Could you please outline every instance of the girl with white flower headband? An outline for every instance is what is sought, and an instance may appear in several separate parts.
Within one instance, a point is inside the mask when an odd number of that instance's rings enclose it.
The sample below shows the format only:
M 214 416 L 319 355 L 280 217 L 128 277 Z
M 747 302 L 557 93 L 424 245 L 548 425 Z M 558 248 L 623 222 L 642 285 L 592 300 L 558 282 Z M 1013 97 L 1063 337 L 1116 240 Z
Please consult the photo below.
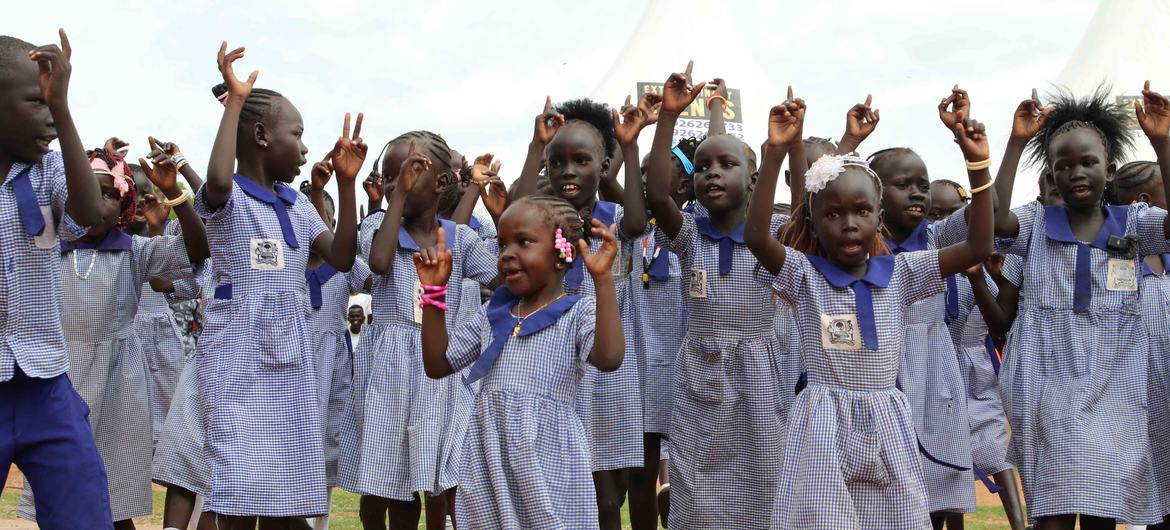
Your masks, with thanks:
M 749 248 L 765 269 L 776 275 L 773 288 L 778 297 L 793 305 L 807 380 L 789 414 L 784 458 L 770 528 L 828 529 L 847 528 L 932 528 L 913 418 L 907 398 L 896 386 L 904 344 L 904 319 L 911 303 L 945 292 L 945 278 L 983 261 L 992 251 L 992 210 L 987 140 L 982 125 L 966 118 L 951 129 L 966 159 L 973 194 L 967 239 L 943 248 L 890 255 L 880 232 L 883 214 L 881 181 L 865 161 L 855 155 L 821 157 L 804 175 L 793 174 L 793 218 L 778 240 L 771 237 L 769 201 L 755 201 L 750 207 L 744 236 Z M 791 147 L 800 142 L 805 108 L 800 101 L 787 101 L 771 110 L 757 194 L 766 198 L 774 194 L 781 163 Z
M 685 213 L 672 197 L 670 182 L 675 172 L 670 138 L 679 114 L 690 105 L 705 84 L 692 86 L 688 73 L 673 73 L 664 85 L 662 105 L 650 155 L 647 183 L 647 202 L 656 221 L 661 244 L 678 256 L 683 276 L 683 294 L 687 309 L 688 329 L 674 363 L 674 384 L 669 432 L 671 493 L 670 528 L 734 528 L 763 525 L 770 520 L 780 469 L 786 417 L 799 371 L 793 364 L 799 359 L 788 338 L 795 335 L 790 319 L 783 321 L 768 287 L 771 277 L 760 279 L 762 271 L 744 243 L 744 227 L 751 190 L 757 174 L 752 152 L 740 139 L 725 134 L 706 137 L 695 151 L 693 181 L 696 198 L 705 213 Z M 774 230 L 788 220 L 785 216 L 771 215 L 771 195 L 766 195 L 769 214 L 765 223 Z M 742 310 L 747 300 L 752 310 Z

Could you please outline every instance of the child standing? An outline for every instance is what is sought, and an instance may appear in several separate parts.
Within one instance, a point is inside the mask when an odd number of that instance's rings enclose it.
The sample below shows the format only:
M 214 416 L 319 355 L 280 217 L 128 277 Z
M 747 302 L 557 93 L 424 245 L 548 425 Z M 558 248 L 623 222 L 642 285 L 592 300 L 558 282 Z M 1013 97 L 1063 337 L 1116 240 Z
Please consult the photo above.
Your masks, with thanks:
M 794 221 L 784 228 L 783 243 L 769 236 L 770 204 L 766 201 L 752 202 L 745 239 L 762 266 L 776 276 L 774 288 L 777 295 L 793 304 L 808 383 L 796 400 L 789 417 L 783 468 L 770 527 L 783 529 L 890 528 L 931 528 L 911 407 L 895 385 L 904 349 L 903 321 L 913 303 L 945 292 L 945 278 L 979 262 L 991 252 L 991 202 L 989 194 L 975 195 L 967 240 L 939 250 L 913 251 L 890 256 L 879 230 L 882 218 L 882 186 L 879 177 L 860 157 L 824 156 L 805 174 L 792 172 Z M 803 105 L 787 102 L 772 109 L 757 193 L 767 198 L 773 194 L 786 147 L 800 141 Z M 968 120 L 951 129 L 966 158 L 972 182 L 978 192 L 989 189 L 987 146 L 982 126 Z
M 576 409 L 578 387 L 588 362 L 602 371 L 615 371 L 622 362 L 624 343 L 611 269 L 618 249 L 613 233 L 594 218 L 592 234 L 602 242 L 597 253 L 589 253 L 576 209 L 563 200 L 543 195 L 518 200 L 500 219 L 498 268 L 505 282 L 478 316 L 449 336 L 443 302 L 453 261 L 440 230 L 437 245 L 415 254 L 416 268 L 424 289 L 422 342 L 424 366 L 429 377 L 445 377 L 469 367 L 468 381 L 481 381 L 463 460 L 457 510 L 459 523 L 469 528 L 599 528 L 591 477 L 590 443 Z M 580 251 L 598 292 L 596 298 L 565 294 L 562 279 Z
M 303 122 L 297 109 L 278 92 L 252 88 L 258 72 L 242 82 L 234 74 L 232 64 L 244 55 L 244 47 L 229 52 L 224 42 L 217 57 L 224 84 L 212 89 L 226 104 L 212 153 L 206 182 L 196 197 L 196 209 L 205 220 L 215 278 L 214 299 L 207 302 L 206 325 L 199 342 L 200 400 L 206 426 L 206 449 L 212 474 L 204 510 L 217 514 L 217 523 L 232 529 L 250 527 L 259 515 L 277 527 L 291 524 L 290 518 L 320 515 L 328 512 L 320 416 L 315 392 L 316 366 L 306 325 L 310 304 L 304 275 L 310 248 L 337 270 L 347 272 L 352 268 L 356 244 L 355 178 L 368 149 L 360 137 L 363 116 L 359 114 L 351 137 L 349 114 L 330 157 L 338 178 L 340 221 L 335 238 L 305 197 L 288 186 L 304 163 Z

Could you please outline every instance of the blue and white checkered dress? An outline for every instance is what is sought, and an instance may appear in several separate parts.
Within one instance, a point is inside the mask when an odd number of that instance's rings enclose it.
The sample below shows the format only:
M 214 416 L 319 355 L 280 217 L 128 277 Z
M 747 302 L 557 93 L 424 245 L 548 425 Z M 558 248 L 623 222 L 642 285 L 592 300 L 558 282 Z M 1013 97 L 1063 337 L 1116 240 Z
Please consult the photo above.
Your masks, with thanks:
M 365 327 L 354 355 L 353 390 L 342 422 L 338 485 L 351 492 L 399 500 L 411 500 L 419 490 L 437 494 L 458 485 L 459 453 L 455 441 L 462 441 L 466 423 L 458 424 L 455 418 L 468 418 L 468 413 L 458 410 L 471 408 L 472 396 L 459 377 L 436 380 L 427 377 L 423 371 L 419 324 L 415 318 L 417 306 L 416 289 L 418 278 L 412 256 L 417 248 L 402 232 L 390 275 L 374 275 L 371 289 L 374 323 Z M 497 259 L 487 251 L 471 227 L 449 225 L 445 220 L 447 240 L 451 247 L 453 266 L 446 299 L 452 313 L 459 313 L 464 277 L 488 283 L 497 275 Z M 364 255 L 368 254 L 385 212 L 379 212 L 365 218 L 359 239 Z
M 352 351 L 347 319 L 350 293 L 364 292 L 364 286 L 371 273 L 367 264 L 362 259 L 355 259 L 353 267 L 348 273 L 334 272 L 320 288 L 320 308 L 311 308 L 309 315 L 309 329 L 313 342 L 312 351 L 316 353 L 317 389 L 322 421 L 327 484 L 331 487 L 336 485 L 339 448 L 339 435 L 346 407 L 351 391 L 353 374 Z M 327 263 L 316 269 L 319 273 L 334 270 Z M 313 285 L 309 285 L 311 301 Z
M 176 486 L 202 495 L 206 494 L 211 478 L 208 456 L 204 450 L 206 425 L 199 402 L 198 391 L 200 385 L 197 362 L 194 355 L 185 359 L 172 398 L 172 402 L 155 448 L 152 470 L 152 481 L 165 486 Z M 210 300 L 213 296 L 215 275 L 209 262 L 205 261 L 196 271 L 196 278 L 174 281 L 175 292 L 167 295 L 168 302 L 177 303 L 199 299 Z
M 1149 337 L 1141 318 L 1139 290 L 1108 290 L 1109 253 L 1102 249 L 1109 234 L 1138 236 L 1138 255 L 1162 254 L 1168 251 L 1163 228 L 1164 210 L 1147 208 L 1144 204 L 1107 208 L 1108 217 L 1093 246 L 1075 242 L 1064 209 L 1032 203 L 1013 209 L 1021 224 L 1017 239 L 998 241 L 1002 252 L 1023 256 L 1023 284 L 1018 315 L 1012 328 L 1001 373 L 1001 392 L 1012 433 L 1008 458 L 1019 468 L 1030 518 L 1075 513 L 1111 518 L 1134 524 L 1159 523 L 1161 514 L 1154 496 L 1146 410 Z M 1079 248 L 1087 257 L 1085 288 L 1076 289 L 1076 262 Z M 1136 267 L 1138 259 L 1113 256 L 1119 265 L 1127 262 Z
M 596 302 L 593 297 L 583 297 L 550 326 L 527 336 L 509 337 L 490 371 L 481 381 L 464 447 L 456 510 L 460 527 L 479 529 L 596 529 L 599 525 L 591 470 L 590 442 L 577 410 L 579 388 L 594 341 Z M 486 313 L 482 310 L 471 322 L 459 327 L 449 338 L 447 360 L 456 371 L 470 367 L 494 338 Z M 446 379 L 462 379 L 458 373 Z
M 1007 422 L 1000 396 L 997 365 L 991 358 L 997 354 L 988 339 L 988 328 L 976 303 L 969 278 L 962 277 L 955 280 L 955 296 L 959 313 L 948 325 L 958 356 L 959 365 L 966 390 L 966 400 L 971 436 L 971 464 L 988 476 L 1013 468 L 1006 460 L 1008 437 Z M 998 286 L 985 272 L 983 278 L 993 296 L 998 296 Z M 947 297 L 951 297 L 953 293 L 948 289 Z
M 895 528 L 929 530 L 931 526 L 913 413 L 905 395 L 895 387 L 907 340 L 919 340 L 906 334 L 905 324 L 911 304 L 944 293 L 945 283 L 939 272 L 938 251 L 905 252 L 892 258 L 886 288 L 872 287 L 872 302 L 878 349 L 862 347 L 853 328 L 848 328 L 855 348 L 836 347 L 828 319 L 846 320 L 859 314 L 854 292 L 849 287 L 833 287 L 803 254 L 788 248 L 784 265 L 773 284 L 776 294 L 794 307 L 808 385 L 797 397 L 789 415 L 783 469 L 776 491 L 775 510 L 769 528 L 790 529 Z M 672 456 L 677 447 L 672 440 Z
M 312 244 L 327 228 L 307 198 L 298 192 L 287 211 L 298 246 L 293 249 L 283 233 L 273 206 L 245 193 L 237 179 L 226 203 L 216 210 L 209 209 L 202 190 L 196 195 L 195 210 L 205 221 L 215 279 L 215 297 L 207 301 L 205 327 L 198 344 L 199 397 L 206 426 L 206 449 L 212 475 L 203 509 L 223 515 L 284 517 L 321 515 L 328 512 L 320 416 L 316 396 L 316 361 L 307 324 L 309 305 L 304 272 Z
M 148 369 L 148 382 L 152 420 L 153 438 L 156 445 L 166 417 L 184 360 L 184 346 L 181 333 L 174 315 L 164 293 L 155 292 L 148 283 L 144 283 L 141 290 L 135 322 L 135 329 L 144 352 Z M 166 234 L 171 235 L 181 235 L 177 221 L 172 221 L 166 225 Z
M 931 512 L 975 512 L 974 473 L 970 471 L 972 458 L 970 429 L 964 381 L 960 371 L 958 356 L 946 320 L 946 294 L 941 293 L 914 303 L 905 313 L 905 336 L 916 338 L 904 342 L 900 381 L 914 413 L 916 434 L 923 447 L 935 458 L 951 465 L 968 469 L 962 471 L 933 462 L 924 455 L 922 464 Z M 901 245 L 888 242 L 893 253 L 941 248 L 965 240 L 967 231 L 964 212 L 960 211 L 945 220 L 933 223 L 923 221 Z
M 142 287 L 148 278 L 175 279 L 191 275 L 191 263 L 181 236 L 145 238 L 111 231 L 112 238 L 120 237 L 125 246 L 109 250 L 79 249 L 60 253 L 64 292 L 62 319 L 70 365 L 69 378 L 90 409 L 89 422 L 107 472 L 112 513 L 115 521 L 148 515 L 153 511 L 150 484 L 153 446 L 147 360 L 136 333 L 135 316 Z M 35 519 L 31 490 L 26 488 L 19 512 L 30 519 Z
M 643 449 L 643 424 L 637 352 L 627 349 L 622 365 L 615 371 L 603 373 L 589 365 L 580 387 L 581 394 L 577 404 L 579 413 L 590 437 L 594 471 L 640 467 L 644 464 Z M 618 228 L 617 236 L 621 242 L 628 238 L 620 229 L 624 211 L 620 205 L 598 200 L 592 216 L 607 225 L 616 224 Z M 573 267 L 581 272 L 581 282 L 574 286 L 569 272 L 566 276 L 565 293 L 592 296 L 596 294 L 592 278 L 578 257 Z M 619 311 L 627 305 L 624 299 L 626 293 L 623 285 L 615 285 L 618 297 Z M 620 282 L 625 277 L 619 272 L 623 259 L 619 255 L 614 264 L 618 272 L 614 274 L 615 282 Z M 590 252 L 597 252 L 601 242 L 601 238 L 589 237 Z
M 683 275 L 678 256 L 659 245 L 654 223 L 648 223 L 645 231 L 641 237 L 623 242 L 624 254 L 630 257 L 630 269 L 624 281 L 624 294 L 621 298 L 625 305 L 620 309 L 627 353 L 636 359 L 641 388 L 643 432 L 669 434 L 671 393 L 674 362 L 687 330 L 686 306 L 684 302 Z M 651 264 L 650 270 L 665 272 L 665 276 L 644 281 L 643 274 L 647 272 L 646 262 Z
M 693 216 L 685 213 L 682 228 L 672 241 L 662 233 L 662 242 L 678 255 L 685 279 L 683 287 L 688 311 L 688 331 L 675 361 L 670 433 L 671 528 L 726 528 L 761 525 L 770 520 L 781 465 L 787 412 L 795 383 L 783 368 L 796 351 L 787 351 L 788 342 L 778 339 L 776 319 L 781 314 L 770 288 L 771 278 L 743 243 L 727 242 L 731 257 L 729 274 L 720 275 L 720 241 L 702 234 Z M 788 220 L 785 216 L 773 215 L 769 233 L 773 233 Z
M 1145 326 L 1149 334 L 1150 348 L 1148 386 L 1149 434 L 1155 484 L 1155 500 L 1159 502 L 1160 514 L 1170 514 L 1170 275 L 1156 273 L 1143 265 L 1144 272 L 1141 282 L 1142 314 Z M 1162 256 L 1164 266 L 1169 256 Z

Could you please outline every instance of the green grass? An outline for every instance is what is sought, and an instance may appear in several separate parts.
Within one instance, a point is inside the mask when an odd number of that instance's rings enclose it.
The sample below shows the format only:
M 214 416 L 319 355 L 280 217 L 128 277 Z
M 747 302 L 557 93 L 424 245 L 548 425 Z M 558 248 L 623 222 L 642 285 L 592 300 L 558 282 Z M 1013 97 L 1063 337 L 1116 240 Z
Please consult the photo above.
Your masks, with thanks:
M 362 530 L 357 516 L 359 496 L 336 489 L 333 496 L 330 528 L 337 530 Z M 964 526 L 971 530 L 1009 530 L 1003 509 L 997 506 L 984 506 L 979 508 L 977 513 L 967 515 Z M 0 496 L 0 527 L 3 527 L 3 520 L 16 518 L 16 508 L 20 494 L 18 490 L 6 489 Z M 144 523 L 156 526 L 161 525 L 162 502 L 164 493 L 160 491 L 154 491 L 154 516 L 136 519 L 140 526 Z M 623 529 L 629 529 L 628 511 L 623 509 Z M 420 517 L 420 530 L 426 528 Z

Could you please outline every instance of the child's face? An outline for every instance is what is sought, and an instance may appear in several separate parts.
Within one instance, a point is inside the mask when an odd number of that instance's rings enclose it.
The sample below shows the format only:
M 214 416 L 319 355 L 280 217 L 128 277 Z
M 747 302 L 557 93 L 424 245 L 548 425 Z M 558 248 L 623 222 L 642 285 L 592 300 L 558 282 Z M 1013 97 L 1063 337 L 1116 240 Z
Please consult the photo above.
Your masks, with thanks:
M 0 126 L 0 148 L 9 158 L 26 163 L 37 163 L 49 149 L 49 145 L 56 137 L 54 122 L 40 90 L 38 66 L 32 60 L 18 61 L 11 70 L 0 76 L 0 116 L 4 117 L 3 126 Z
M 413 218 L 424 213 L 429 209 L 436 206 L 440 195 L 447 184 L 447 179 L 451 177 L 446 161 L 432 159 L 430 169 L 424 172 L 406 197 L 403 213 L 404 217 Z M 409 155 L 409 140 L 404 141 L 400 140 L 387 149 L 383 164 L 384 192 L 388 198 L 396 187 L 402 164 Z M 416 141 L 416 151 L 424 154 L 428 151 L 428 140 L 419 137 Z
M 552 282 L 561 282 L 568 264 L 558 260 L 554 243 L 555 231 L 540 208 L 521 203 L 522 207 L 509 207 L 500 218 L 498 239 L 499 247 L 498 271 L 510 292 L 517 297 L 529 297 L 543 290 Z
M 604 143 L 599 133 L 588 124 L 577 122 L 568 122 L 558 130 L 546 149 L 548 177 L 554 193 L 563 198 L 579 210 L 586 208 L 594 203 L 601 176 L 608 170 L 609 160 L 605 153 Z
M 145 227 L 146 221 L 144 215 L 145 195 L 153 193 L 153 185 L 149 180 L 141 168 L 137 166 L 130 166 L 132 175 L 136 189 L 136 208 L 134 217 L 130 222 L 128 226 L 132 232 L 138 233 Z M 166 199 L 161 196 L 160 199 Z
M 293 104 L 284 98 L 277 98 L 273 111 L 265 120 L 267 147 L 261 149 L 265 172 L 280 182 L 291 183 L 300 172 L 300 167 L 306 163 L 307 147 L 301 142 L 304 129 L 302 116 Z
M 351 307 L 348 311 L 347 318 L 352 332 L 360 331 L 360 329 L 365 322 L 364 310 L 360 307 Z
M 749 166 L 744 145 L 735 137 L 728 135 L 719 135 L 707 139 L 699 147 L 696 153 L 694 180 L 694 192 L 697 199 L 703 206 L 713 213 L 730 211 L 740 207 L 745 203 L 751 188 L 753 173 Z
M 814 195 L 810 205 L 811 226 L 820 246 L 832 261 L 843 267 L 856 267 L 867 259 L 878 230 L 882 222 L 882 213 L 878 205 L 879 200 L 872 177 L 861 169 L 847 168 L 844 174 L 828 184 L 822 191 Z
M 930 206 L 928 217 L 931 221 L 940 221 L 949 217 L 964 206 L 964 202 L 956 190 L 952 185 L 945 183 L 937 183 L 930 186 Z
M 671 196 L 675 203 L 680 205 L 685 203 L 694 199 L 694 191 L 691 176 L 687 174 L 681 163 L 676 156 L 672 156 L 674 171 L 670 182 Z M 640 168 L 643 190 L 646 189 L 649 164 L 649 153 L 643 157 Z
M 324 220 L 327 227 L 331 231 L 335 230 L 336 225 L 335 208 L 334 202 L 327 198 L 324 202 L 324 207 L 328 218 Z
M 1144 178 L 1152 172 L 1144 184 L 1123 189 L 1121 179 L 1119 179 L 1116 187 L 1117 203 L 1123 205 L 1132 204 L 1138 202 L 1144 202 L 1150 205 L 1165 209 L 1167 205 L 1167 201 L 1159 167 L 1155 165 L 1151 165 L 1137 173 L 1128 176 L 1136 179 Z
M 100 189 L 102 201 L 100 206 L 101 218 L 99 222 L 88 229 L 86 236 L 96 238 L 102 237 L 119 224 L 122 211 L 121 196 L 113 181 L 114 177 L 107 174 L 96 174 Z
M 925 165 L 921 158 L 912 153 L 897 153 L 891 155 L 881 162 L 879 174 L 883 186 L 882 199 L 882 207 L 885 213 L 885 224 L 899 230 L 911 230 L 916 227 L 924 220 L 931 207 L 930 183 Z
M 1109 163 L 1103 142 L 1099 134 L 1089 127 L 1079 127 L 1058 135 L 1050 141 L 1050 166 L 1052 170 L 1055 187 L 1067 206 L 1076 208 L 1097 207 L 1101 202 L 1106 185 L 1113 177 L 1115 166 Z

